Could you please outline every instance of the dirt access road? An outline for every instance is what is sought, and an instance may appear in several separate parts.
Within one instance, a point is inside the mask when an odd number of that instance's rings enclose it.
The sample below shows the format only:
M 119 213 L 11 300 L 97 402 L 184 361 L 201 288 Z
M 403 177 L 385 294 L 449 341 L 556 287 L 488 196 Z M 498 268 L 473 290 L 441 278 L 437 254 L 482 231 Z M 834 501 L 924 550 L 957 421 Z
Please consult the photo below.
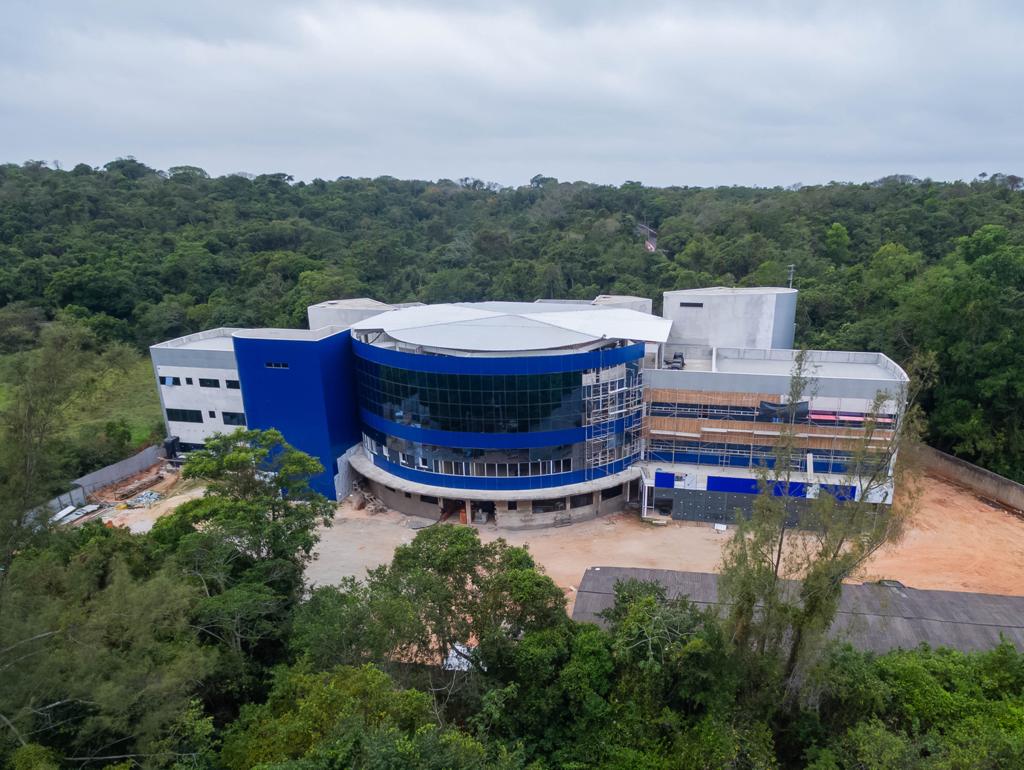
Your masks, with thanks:
M 919 509 L 902 541 L 881 551 L 869 562 L 861 579 L 896 579 L 911 587 L 1019 595 L 1024 595 L 1024 519 L 975 497 L 969 491 L 931 476 L 925 482 Z M 620 514 L 566 527 L 522 532 L 506 532 L 491 526 L 480 527 L 482 537 L 488 541 L 502 536 L 513 545 L 526 545 L 539 563 L 571 600 L 585 569 L 590 566 L 628 566 L 698 571 L 716 571 L 723 547 L 732 533 L 719 533 L 707 526 L 673 521 L 661 528 L 641 523 L 636 514 Z M 367 569 L 389 561 L 396 545 L 409 542 L 427 521 L 395 513 L 371 514 L 341 504 L 333 527 L 324 529 L 316 560 L 307 568 L 308 579 L 317 584 L 331 584 L 346 576 L 362 577 Z

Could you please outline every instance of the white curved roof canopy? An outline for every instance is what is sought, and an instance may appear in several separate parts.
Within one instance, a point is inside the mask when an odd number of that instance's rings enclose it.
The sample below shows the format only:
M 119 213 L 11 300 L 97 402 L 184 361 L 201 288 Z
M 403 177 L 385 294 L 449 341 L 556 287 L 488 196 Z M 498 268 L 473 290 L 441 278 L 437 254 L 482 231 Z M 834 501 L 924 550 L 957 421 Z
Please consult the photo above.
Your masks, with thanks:
M 397 342 L 428 348 L 473 352 L 549 351 L 590 346 L 603 340 L 624 340 L 661 343 L 666 341 L 671 327 L 671 321 L 648 314 L 622 308 L 572 304 L 504 302 L 483 302 L 430 305 L 391 310 L 357 322 L 351 328 L 354 333 L 382 332 Z

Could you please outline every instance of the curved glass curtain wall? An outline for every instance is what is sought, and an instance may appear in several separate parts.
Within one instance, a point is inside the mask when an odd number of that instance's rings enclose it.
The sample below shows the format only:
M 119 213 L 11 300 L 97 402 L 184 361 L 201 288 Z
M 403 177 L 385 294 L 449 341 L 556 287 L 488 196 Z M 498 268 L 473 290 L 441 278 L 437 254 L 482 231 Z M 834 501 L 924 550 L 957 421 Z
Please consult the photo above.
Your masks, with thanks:
M 524 375 L 465 375 L 412 371 L 358 359 L 356 366 L 360 407 L 390 422 L 452 432 L 489 433 L 516 433 L 566 429 L 583 426 L 583 399 L 582 372 Z
M 401 477 L 441 486 L 476 488 L 535 488 L 583 481 L 619 472 L 639 458 L 642 408 L 642 372 L 640 359 L 578 371 L 531 374 L 465 374 L 418 371 L 369 360 L 356 356 L 357 390 L 363 421 L 363 446 L 377 465 Z M 556 435 L 570 437 L 554 445 L 549 438 Z M 529 442 L 529 434 L 537 434 L 537 446 Z M 503 444 L 502 437 L 516 438 L 515 442 Z M 482 359 L 471 359 L 477 367 Z

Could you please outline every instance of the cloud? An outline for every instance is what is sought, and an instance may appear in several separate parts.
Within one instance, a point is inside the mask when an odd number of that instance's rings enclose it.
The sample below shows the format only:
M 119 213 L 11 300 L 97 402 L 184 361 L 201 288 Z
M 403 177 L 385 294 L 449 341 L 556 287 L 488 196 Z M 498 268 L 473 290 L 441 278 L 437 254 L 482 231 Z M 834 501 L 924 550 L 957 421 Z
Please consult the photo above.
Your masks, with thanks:
M 381 175 L 428 178 L 472 176 L 509 184 L 521 184 L 535 173 L 605 182 L 635 179 L 651 184 L 780 184 L 872 179 L 895 172 L 945 179 L 1024 170 L 1024 109 L 1018 97 L 1024 83 L 1019 51 L 1024 13 L 1007 4 L 831 4 L 521 3 L 509 6 L 480 2 L 189 2 L 157 5 L 102 2 L 17 3 L 6 10 L 0 38 L 0 145 L 7 161 L 46 159 L 97 164 L 128 153 L 156 167 L 199 164 L 212 173 L 285 171 L 301 178 Z

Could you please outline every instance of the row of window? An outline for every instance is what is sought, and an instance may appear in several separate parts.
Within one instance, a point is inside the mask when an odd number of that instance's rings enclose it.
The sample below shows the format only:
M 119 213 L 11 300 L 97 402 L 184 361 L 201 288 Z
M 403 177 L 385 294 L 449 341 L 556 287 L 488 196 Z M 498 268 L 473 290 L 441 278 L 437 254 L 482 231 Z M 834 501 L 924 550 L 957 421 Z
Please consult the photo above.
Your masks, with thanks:
M 648 459 L 652 461 L 689 463 L 719 466 L 757 468 L 761 467 L 776 468 L 776 454 L 773 447 L 743 444 L 710 443 L 651 439 L 647 446 Z M 807 455 L 812 454 L 815 472 L 844 473 L 853 470 L 854 454 L 840 450 L 798 449 L 790 458 L 791 470 L 807 472 Z M 861 473 L 868 473 L 877 469 L 877 464 L 886 461 L 884 454 L 875 458 L 861 457 L 857 462 Z
M 204 423 L 203 411 L 194 409 L 167 408 L 166 411 L 167 420 L 171 422 Z M 224 411 L 220 413 L 224 425 L 237 426 L 246 426 L 246 421 L 244 413 Z M 209 419 L 216 419 L 216 411 L 209 409 L 208 414 Z
M 452 447 L 413 441 L 389 435 L 368 426 L 364 426 L 363 433 L 382 447 L 399 452 L 422 457 L 428 460 L 448 460 L 466 462 L 497 463 L 525 463 L 537 460 L 548 460 L 576 458 L 581 462 L 584 454 L 584 443 L 579 443 L 527 448 L 512 448 L 504 449 L 494 448 Z M 613 440 L 617 439 L 621 443 L 625 440 L 622 433 L 613 434 Z
M 494 462 L 480 462 L 431 458 L 383 446 L 365 433 L 362 441 L 368 454 L 379 456 L 400 466 L 432 473 L 461 476 L 486 477 L 511 477 L 548 475 L 571 472 L 574 466 L 573 457 L 510 463 Z
M 198 378 L 198 387 L 211 388 L 221 388 L 221 383 L 220 379 L 203 378 Z M 181 378 L 177 376 L 160 376 L 159 381 L 161 385 L 172 386 L 182 386 Z M 224 382 L 227 389 L 240 389 L 240 381 L 227 378 Z M 185 385 L 193 385 L 193 377 L 184 377 Z

